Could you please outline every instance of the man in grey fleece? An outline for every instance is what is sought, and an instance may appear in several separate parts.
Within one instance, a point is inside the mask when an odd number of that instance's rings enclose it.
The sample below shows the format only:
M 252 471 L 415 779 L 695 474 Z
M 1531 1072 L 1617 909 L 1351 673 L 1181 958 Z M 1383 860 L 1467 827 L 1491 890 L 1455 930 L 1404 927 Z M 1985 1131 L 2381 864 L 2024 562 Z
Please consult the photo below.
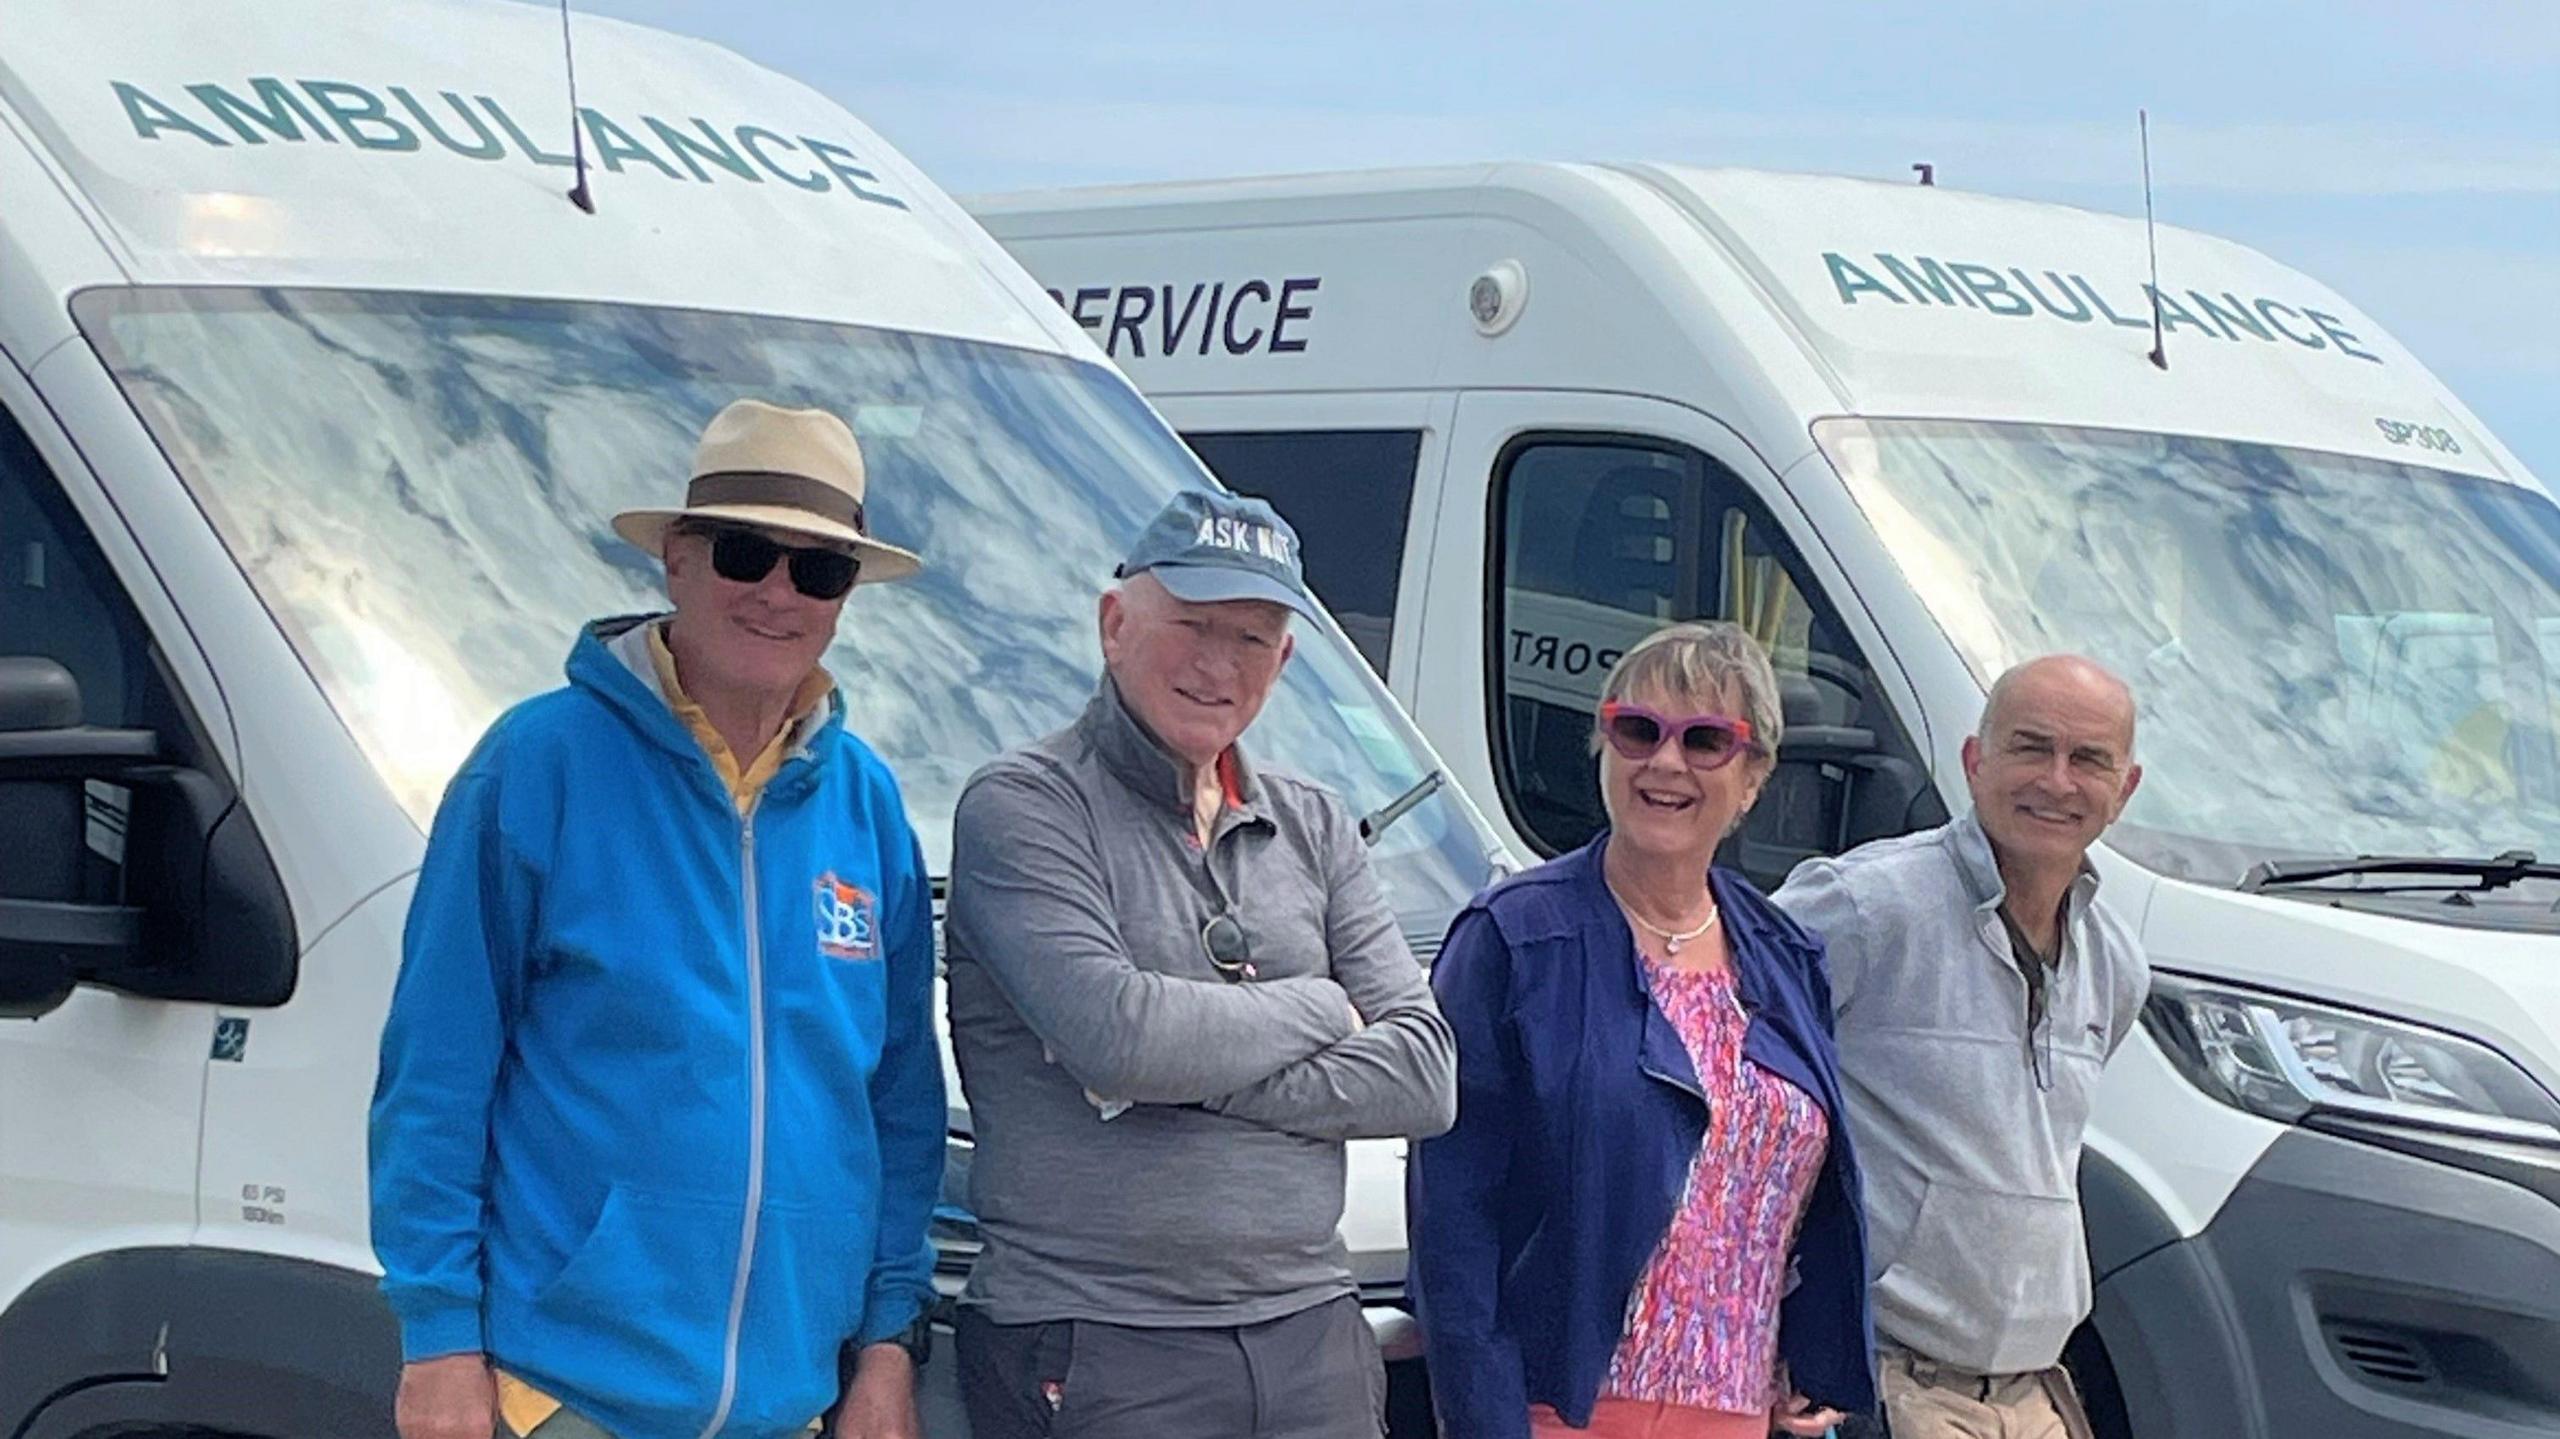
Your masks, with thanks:
M 1946 825 L 1800 866 L 1774 899 L 1827 942 L 1842 1077 L 1865 1183 L 1886 1418 L 1895 1439 L 2086 1439 L 2088 1424 L 2059 1355 L 2092 1303 L 2076 1176 L 2091 1098 L 2103 1064 L 2135 1027 L 2149 977 L 2133 929 L 2100 903 L 2086 853 L 2136 790 L 2133 696 L 2120 680 L 2086 659 L 2052 655 L 2014 667 L 1994 684 L 1962 758 L 1975 808 Z
M 1376 1439 L 1384 1379 L 1339 1238 L 1348 1138 L 1436 1135 L 1455 1119 L 1454 1042 L 1372 872 L 1354 819 L 1331 793 L 1251 765 L 1239 744 L 1290 655 L 1289 614 L 1311 615 L 1294 532 L 1263 502 L 1199 492 L 1178 496 L 1142 535 L 1099 607 L 1106 674 L 1082 718 L 1064 731 L 997 758 L 969 780 L 957 807 L 947 928 L 951 1033 L 975 1131 L 971 1197 L 985 1244 L 961 1299 L 959 1374 L 976 1439 L 1073 1433 L 1093 1439 Z

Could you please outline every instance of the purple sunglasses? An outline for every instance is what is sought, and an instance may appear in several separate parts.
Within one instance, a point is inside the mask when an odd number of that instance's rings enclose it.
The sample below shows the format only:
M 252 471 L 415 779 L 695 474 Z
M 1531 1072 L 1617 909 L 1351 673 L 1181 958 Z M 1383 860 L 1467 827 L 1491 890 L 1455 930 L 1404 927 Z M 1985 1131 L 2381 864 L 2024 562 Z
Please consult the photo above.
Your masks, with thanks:
M 1622 758 L 1638 764 L 1651 758 L 1674 736 L 1678 740 L 1683 758 L 1694 771 L 1710 771 L 1722 768 L 1752 745 L 1753 727 L 1745 720 L 1710 713 L 1673 718 L 1643 705 L 1610 700 L 1599 708 L 1604 737 Z

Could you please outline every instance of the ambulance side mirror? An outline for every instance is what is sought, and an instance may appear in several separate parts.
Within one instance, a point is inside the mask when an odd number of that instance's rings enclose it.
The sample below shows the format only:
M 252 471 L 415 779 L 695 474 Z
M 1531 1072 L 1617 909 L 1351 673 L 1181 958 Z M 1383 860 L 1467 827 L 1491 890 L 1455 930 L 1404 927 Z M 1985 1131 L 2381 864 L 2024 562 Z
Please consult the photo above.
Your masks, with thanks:
M 33 1018 L 57 1008 L 84 982 L 146 996 L 240 1005 L 280 1005 L 292 990 L 297 965 L 294 931 L 284 893 L 256 829 L 228 785 L 216 775 L 169 760 L 153 731 L 83 725 L 79 684 L 63 665 L 47 657 L 0 656 L 0 1018 Z
M 0 1018 L 30 1018 L 52 1011 L 68 998 L 84 965 L 126 950 L 139 937 L 139 913 L 123 906 L 83 904 L 85 787 L 78 773 L 80 761 L 132 746 L 127 735 L 82 726 L 80 686 L 66 668 L 51 658 L 0 656 Z

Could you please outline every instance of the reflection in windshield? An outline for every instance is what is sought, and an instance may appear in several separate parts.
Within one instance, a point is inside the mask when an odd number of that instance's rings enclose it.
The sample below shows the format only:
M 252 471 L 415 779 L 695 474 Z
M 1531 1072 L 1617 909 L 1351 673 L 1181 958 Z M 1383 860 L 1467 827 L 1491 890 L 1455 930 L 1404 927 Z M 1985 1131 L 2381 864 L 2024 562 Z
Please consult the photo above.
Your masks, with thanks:
M 2409 466 L 2244 443 L 2121 432 L 1953 422 L 1824 421 L 1815 435 L 1908 579 L 1981 681 L 2040 652 L 2078 650 L 2124 674 L 2139 696 L 2144 783 L 2111 840 L 2132 857 L 2173 874 L 2233 883 L 2255 858 L 2369 853 L 2486 856 L 2517 848 L 2560 855 L 2560 765 L 2553 756 L 2555 673 L 2560 671 L 2560 507 L 2526 487 Z
M 892 763 L 935 868 L 947 857 L 950 814 L 964 778 L 995 751 L 1062 727 L 1083 707 L 1098 668 L 1094 598 L 1132 536 L 1176 489 L 1207 483 L 1197 466 L 1116 375 L 1054 356 L 838 325 L 619 306 L 391 293 L 90 291 L 75 306 L 86 331 L 392 790 L 421 825 L 482 728 L 508 703 L 556 685 L 576 627 L 590 618 L 665 608 L 656 563 L 613 538 L 605 520 L 620 508 L 677 503 L 700 426 L 738 396 L 833 409 L 860 435 L 871 479 L 871 517 L 882 538 L 923 553 L 929 568 L 912 582 L 855 592 L 828 664 L 848 700 L 848 724 Z M 1306 635 L 1249 740 L 1263 759 L 1335 789 L 1358 814 L 1387 802 L 1431 769 L 1413 733 L 1354 652 L 1330 630 Z M 1454 796 L 1429 800 L 1379 844 L 1380 866 L 1401 910 L 1435 926 L 1488 877 L 1486 844 Z

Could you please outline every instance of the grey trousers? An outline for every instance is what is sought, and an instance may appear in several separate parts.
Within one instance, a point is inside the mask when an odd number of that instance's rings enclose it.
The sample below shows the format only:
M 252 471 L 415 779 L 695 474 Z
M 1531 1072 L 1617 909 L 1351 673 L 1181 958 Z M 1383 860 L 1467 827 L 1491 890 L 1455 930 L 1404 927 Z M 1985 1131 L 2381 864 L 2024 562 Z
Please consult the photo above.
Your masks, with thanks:
M 1385 1378 L 1379 1351 L 1356 1297 L 1344 1296 L 1282 1318 L 1242 1327 L 1142 1328 L 1080 1320 L 1000 1326 L 964 1309 L 957 1325 L 959 1380 L 974 1439 L 1377 1439 L 1383 1432 Z

